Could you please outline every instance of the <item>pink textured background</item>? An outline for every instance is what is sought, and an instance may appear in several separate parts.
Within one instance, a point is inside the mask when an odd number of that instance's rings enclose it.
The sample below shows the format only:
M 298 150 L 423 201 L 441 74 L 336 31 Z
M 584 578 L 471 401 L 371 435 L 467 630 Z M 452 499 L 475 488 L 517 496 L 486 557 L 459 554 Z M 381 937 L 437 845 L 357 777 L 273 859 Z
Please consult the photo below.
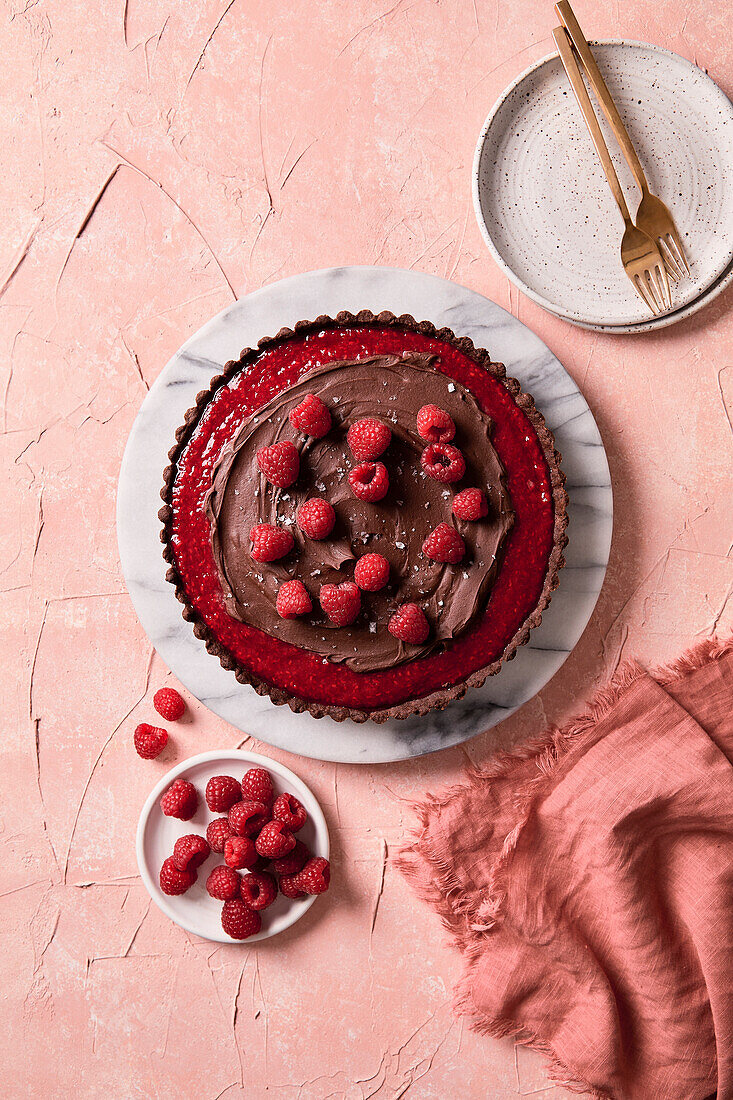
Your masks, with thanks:
M 151 693 L 170 678 L 138 625 L 121 579 L 113 524 L 116 480 L 126 436 L 149 384 L 182 341 L 232 299 L 283 275 L 332 264 L 381 262 L 447 275 L 492 297 L 540 333 L 582 386 L 605 435 L 615 486 L 616 531 L 607 581 L 592 623 L 559 676 L 515 717 L 464 750 L 478 761 L 564 717 L 627 654 L 659 661 L 733 621 L 731 506 L 732 292 L 688 322 L 648 337 L 612 338 L 575 329 L 521 298 L 487 257 L 470 206 L 470 167 L 476 135 L 494 98 L 519 70 L 549 50 L 553 16 L 550 0 L 377 0 L 259 3 L 254 0 L 132 0 L 90 5 L 74 0 L 5 0 L 0 11 L 0 126 L 4 170 L 0 179 L 0 398 L 3 404 L 0 546 L 3 685 L 0 970 L 3 998 L 0 1057 L 5 1095 L 14 1096 L 374 1098 L 567 1096 L 547 1083 L 539 1057 L 472 1034 L 450 1015 L 450 990 L 460 964 L 432 914 L 418 903 L 387 861 L 413 822 L 406 800 L 456 777 L 465 755 L 458 749 L 402 765 L 358 769 L 277 755 L 300 772 L 322 800 L 334 841 L 335 887 L 295 929 L 259 947 L 216 946 L 181 933 L 153 908 L 136 874 L 133 839 L 139 809 L 152 783 L 175 758 L 241 742 L 241 736 L 191 701 L 190 720 L 175 730 L 173 747 L 156 763 L 140 762 L 130 747 L 135 724 L 151 716 Z M 695 59 L 730 93 L 733 83 L 733 21 L 729 4 L 645 0 L 633 6 L 578 0 L 577 12 L 589 35 L 646 38 Z

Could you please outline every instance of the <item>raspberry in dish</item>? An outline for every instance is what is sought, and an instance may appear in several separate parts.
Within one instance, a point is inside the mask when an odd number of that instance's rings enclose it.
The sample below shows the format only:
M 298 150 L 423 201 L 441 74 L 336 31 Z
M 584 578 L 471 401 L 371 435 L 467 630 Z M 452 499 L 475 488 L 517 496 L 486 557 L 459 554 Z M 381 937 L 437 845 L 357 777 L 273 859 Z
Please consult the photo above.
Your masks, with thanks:
M 221 920 L 222 928 L 232 939 L 243 940 L 260 932 L 261 928 L 261 916 L 240 898 L 235 898 L 224 902 L 222 909 Z
M 180 870 L 176 865 L 174 857 L 168 857 L 162 864 L 159 874 L 159 884 L 163 893 L 170 896 L 176 896 L 184 893 L 197 881 L 197 873 L 195 869 Z
M 195 834 L 187 834 L 177 839 L 174 846 L 172 858 L 177 869 L 181 871 L 192 871 L 197 869 L 208 857 L 211 851 L 208 841 L 202 836 Z
M 266 806 L 271 805 L 274 799 L 274 790 L 271 778 L 266 769 L 254 767 L 248 770 L 241 781 L 242 798 L 247 801 L 259 802 Z
M 186 780 L 180 778 L 175 780 L 162 796 L 160 801 L 161 809 L 166 816 L 174 817 L 184 821 L 190 820 L 195 813 L 198 805 L 198 795 L 193 785 Z
M 273 819 L 282 822 L 290 832 L 299 831 L 307 822 L 307 812 L 301 802 L 291 794 L 286 792 L 280 795 L 273 804 Z
M 240 877 L 234 869 L 226 865 L 220 865 L 213 868 L 207 877 L 206 889 L 210 896 L 218 900 L 226 901 L 238 897 L 240 890 Z
M 223 775 L 217 775 L 208 780 L 205 790 L 205 798 L 208 808 L 214 813 L 227 813 L 235 803 L 241 801 L 241 784 L 231 776 Z
M 212 851 L 222 853 L 224 850 L 226 840 L 232 836 L 227 817 L 215 818 L 206 828 L 206 838 Z
M 267 808 L 263 803 L 247 800 L 240 800 L 231 807 L 228 814 L 228 823 L 231 834 L 235 836 L 241 836 L 254 837 L 269 819 Z
M 297 711 L 359 721 L 403 718 L 444 706 L 496 672 L 529 636 L 557 585 L 566 541 L 567 497 L 553 438 L 531 398 L 470 340 L 411 318 L 364 312 L 300 323 L 230 362 L 188 413 L 165 473 L 161 514 L 168 572 L 186 617 L 212 654 L 242 682 Z M 293 536 L 291 552 L 268 561 L 254 558 L 249 534 L 258 525 L 268 525 Z M 311 537 L 297 525 L 298 507 L 317 498 L 332 507 L 336 523 L 325 537 Z M 357 562 L 369 553 L 387 562 L 387 583 L 378 588 L 358 585 Z M 422 546 L 442 524 L 456 531 L 450 546 L 438 539 L 438 557 L 428 557 Z M 278 591 L 290 581 L 299 581 L 298 600 L 277 602 Z

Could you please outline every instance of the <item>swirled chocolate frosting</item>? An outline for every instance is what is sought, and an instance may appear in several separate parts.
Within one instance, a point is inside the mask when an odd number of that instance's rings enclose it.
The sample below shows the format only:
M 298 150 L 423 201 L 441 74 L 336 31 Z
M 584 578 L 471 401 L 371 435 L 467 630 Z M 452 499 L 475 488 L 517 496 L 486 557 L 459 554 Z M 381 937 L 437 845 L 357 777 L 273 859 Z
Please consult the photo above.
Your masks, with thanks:
M 502 544 L 514 520 L 504 470 L 490 440 L 492 424 L 468 391 L 433 368 L 431 355 L 408 353 L 329 363 L 311 370 L 240 426 L 216 463 L 206 506 L 211 525 L 211 543 L 229 615 L 290 643 L 362 672 L 393 667 L 434 651 L 465 631 L 485 610 L 498 566 Z M 347 477 L 355 462 L 345 441 L 349 425 L 363 417 L 377 417 L 390 427 L 393 439 L 380 459 L 388 469 L 391 489 L 383 500 L 371 504 L 353 496 Z M 362 611 L 352 626 L 336 627 L 321 611 L 318 600 L 320 585 L 353 580 L 355 561 L 369 551 L 383 555 L 390 562 L 390 584 L 377 593 L 362 593 Z M 447 486 L 426 476 L 419 459 L 426 445 L 416 432 L 416 413 L 425 404 L 434 404 L 451 414 L 457 428 L 454 441 L 466 459 L 466 473 L 459 483 Z M 294 486 L 283 490 L 270 485 L 258 469 L 256 452 L 282 440 L 293 441 L 300 451 L 300 474 Z M 295 548 L 286 558 L 263 564 L 251 558 L 250 529 L 262 522 L 287 526 L 295 538 Z M 321 398 L 332 415 L 333 429 L 319 441 L 299 434 L 289 423 L 288 414 L 310 392 Z M 386 625 L 396 608 L 407 601 L 421 605 L 431 626 L 430 637 L 421 645 L 408 645 L 391 636 Z M 421 550 L 426 536 L 441 522 L 453 524 L 466 542 L 466 557 L 457 566 L 430 561 Z M 332 534 L 322 542 L 306 538 L 296 524 L 298 504 L 316 495 L 329 500 L 337 516 Z M 279 585 L 292 578 L 301 579 L 312 598 L 313 613 L 292 621 L 279 618 L 275 605 Z M 452 515 L 453 494 L 470 485 L 483 489 L 489 501 L 489 515 L 476 522 L 461 521 Z

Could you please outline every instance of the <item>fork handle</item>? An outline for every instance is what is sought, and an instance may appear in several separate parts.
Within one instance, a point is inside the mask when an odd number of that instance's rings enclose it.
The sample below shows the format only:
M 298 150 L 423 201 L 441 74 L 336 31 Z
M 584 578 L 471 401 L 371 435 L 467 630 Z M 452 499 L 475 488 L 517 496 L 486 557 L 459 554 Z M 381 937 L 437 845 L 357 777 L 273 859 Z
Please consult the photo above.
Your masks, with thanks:
M 630 216 L 627 204 L 606 143 L 581 74 L 568 33 L 563 27 L 553 29 L 553 36 L 563 64 L 588 128 L 611 190 L 626 224 L 630 223 Z
M 555 5 L 555 10 L 567 32 L 582 63 L 589 81 L 607 120 L 619 144 L 639 188 L 644 193 L 649 191 L 647 180 L 643 169 L 630 138 L 606 84 L 601 74 L 589 45 L 582 31 L 568 0 L 560 0 Z

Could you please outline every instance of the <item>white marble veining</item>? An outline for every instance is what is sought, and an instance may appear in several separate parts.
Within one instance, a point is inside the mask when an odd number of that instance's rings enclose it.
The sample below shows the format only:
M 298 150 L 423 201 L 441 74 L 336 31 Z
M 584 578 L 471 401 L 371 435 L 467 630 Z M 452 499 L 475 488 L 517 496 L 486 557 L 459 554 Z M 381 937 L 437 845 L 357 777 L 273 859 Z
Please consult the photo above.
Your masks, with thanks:
M 435 276 L 384 267 L 343 267 L 297 275 L 262 289 L 231 305 L 192 337 L 166 366 L 143 403 L 128 440 L 120 474 L 117 516 L 119 546 L 123 571 L 135 609 L 149 638 L 175 675 L 204 704 L 238 728 L 270 744 L 306 756 L 337 761 L 370 763 L 405 759 L 462 742 L 501 721 L 537 693 L 558 670 L 578 640 L 594 608 L 605 574 L 612 532 L 612 493 L 605 451 L 592 414 L 574 382 L 544 344 L 518 320 L 481 295 Z M 165 576 L 157 516 L 162 475 L 175 431 L 201 388 L 245 347 L 303 318 L 364 308 L 405 312 L 468 336 L 491 352 L 535 399 L 555 435 L 567 476 L 570 499 L 569 543 L 559 589 L 529 643 L 486 684 L 442 711 L 400 722 L 358 724 L 296 714 L 261 697 L 222 668 L 195 637 Z

